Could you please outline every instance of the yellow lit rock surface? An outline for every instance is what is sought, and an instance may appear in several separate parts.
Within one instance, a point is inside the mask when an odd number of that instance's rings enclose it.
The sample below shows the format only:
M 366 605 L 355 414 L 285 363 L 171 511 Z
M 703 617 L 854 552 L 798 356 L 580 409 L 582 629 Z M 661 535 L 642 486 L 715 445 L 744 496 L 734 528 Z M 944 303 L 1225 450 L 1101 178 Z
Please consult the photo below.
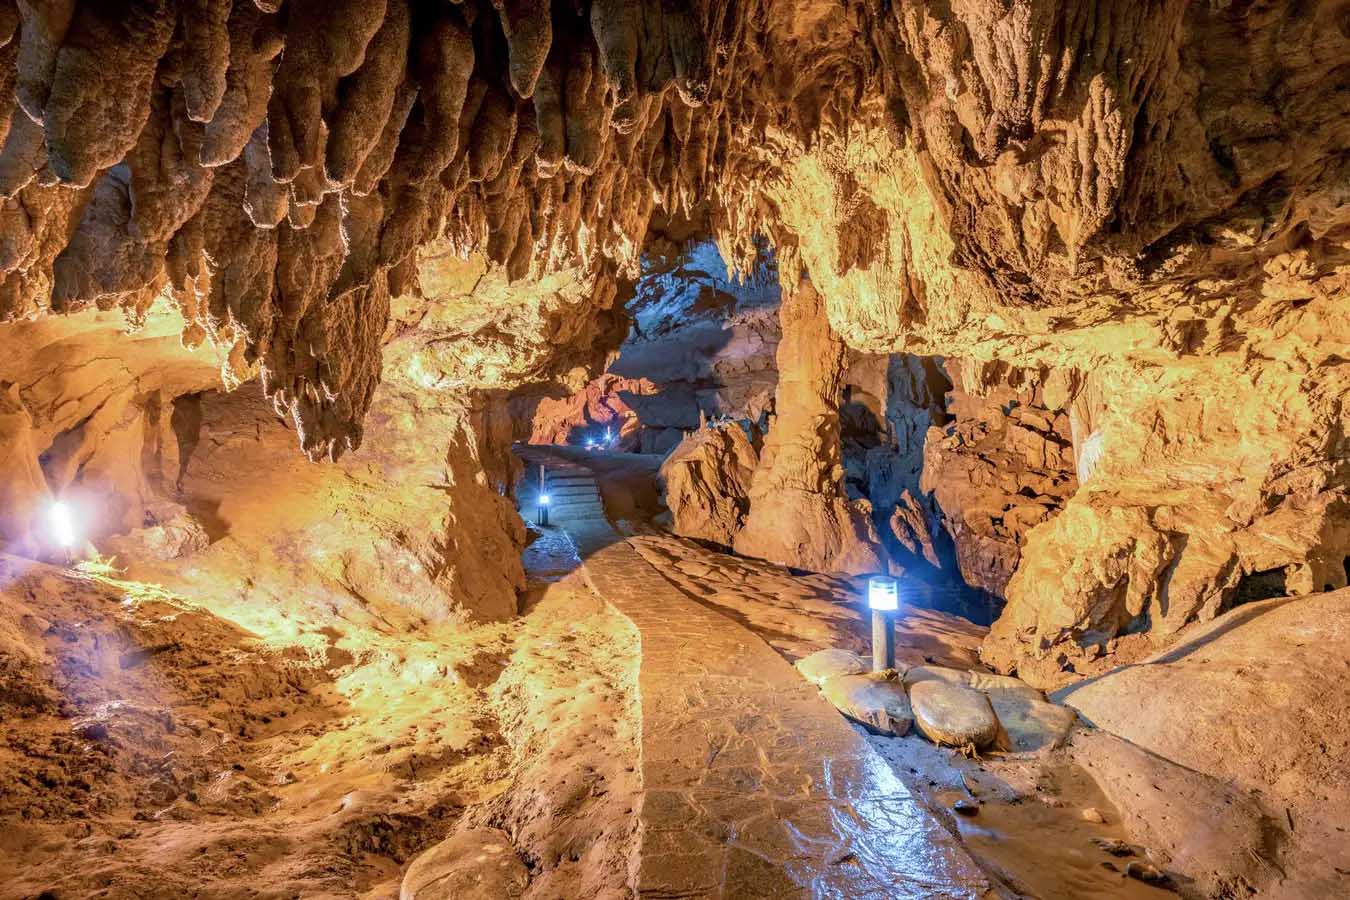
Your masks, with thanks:
M 663 471 L 673 536 L 654 533 L 655 488 L 600 487 L 636 554 L 787 657 L 863 641 L 844 575 L 897 570 L 927 601 L 955 591 L 998 618 L 986 630 L 919 610 L 906 664 L 985 668 L 1046 690 L 1093 678 L 1102 715 L 1142 689 L 1211 717 L 1243 662 L 1279 642 L 1244 618 L 1248 602 L 1292 595 L 1311 609 L 1350 579 L 1350 368 L 1350 21 L 1342 3 L 718 0 L 461 1 L 390 0 L 0 0 L 0 527 L 6 820 L 0 856 L 22 858 L 22 891 L 134 893 L 152 871 L 160 897 L 211 891 L 232 869 L 278 893 L 391 895 L 409 858 L 449 835 L 448 818 L 504 833 L 528 866 L 532 896 L 582 896 L 622 884 L 634 830 L 629 773 L 581 739 L 632 747 L 633 702 L 614 674 L 633 636 L 573 582 L 546 625 L 534 620 L 512 445 L 547 399 L 566 421 L 606 405 L 588 394 L 642 314 L 627 305 L 692 246 L 717 246 L 731 276 L 773 270 L 783 301 L 701 323 L 689 343 L 648 341 L 621 383 L 643 385 L 629 411 L 668 414 L 638 449 L 676 449 Z M 1302 889 L 1277 856 L 1318 868 L 1297 822 L 1310 800 L 1259 768 L 1215 774 L 1292 801 L 1282 812 L 1235 794 L 1230 857 L 1195 855 L 1181 809 L 1155 830 L 1128 773 L 1154 772 L 1152 757 L 1089 739 L 1112 774 L 1101 779 L 1185 876 L 1210 893 Z M 1197 694 L 1198 672 L 1156 655 L 1200 633 L 1230 654 L 1235 673 Z M 493 673 L 511 630 L 538 627 L 505 686 L 443 691 L 460 664 Z M 1170 745 L 1148 723 L 1117 721 L 1116 731 L 1200 771 L 1215 753 L 1204 729 Z M 1063 724 L 1020 689 L 1006 692 L 1028 730 Z M 576 783 L 527 759 L 560 747 L 589 774 Z M 554 655 L 574 602 L 587 630 L 577 660 Z M 1165 769 L 1193 813 L 1216 784 Z M 617 696 L 577 712 L 549 680 Z M 109 573 L 154 590 L 125 604 Z M 610 460 L 634 486 L 657 466 Z M 553 715 L 582 723 L 566 738 L 540 723 Z M 667 347 L 698 348 L 697 362 L 662 359 Z M 1335 894 L 1323 865 L 1307 895 Z M 1256 636 L 1220 645 L 1225 621 Z M 735 293 L 709 281 L 705 306 Z M 1290 695 L 1322 683 L 1303 669 Z M 1344 705 L 1326 688 L 1309 706 Z M 94 563 L 94 582 L 65 565 Z M 72 873 L 65 845 L 90 867 Z

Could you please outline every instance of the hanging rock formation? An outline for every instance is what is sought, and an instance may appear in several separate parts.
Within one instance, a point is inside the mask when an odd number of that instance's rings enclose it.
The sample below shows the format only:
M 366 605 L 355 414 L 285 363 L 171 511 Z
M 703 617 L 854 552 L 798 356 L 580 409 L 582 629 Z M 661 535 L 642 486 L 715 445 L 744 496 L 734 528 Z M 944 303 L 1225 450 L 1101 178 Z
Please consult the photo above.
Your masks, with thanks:
M 408 361 L 438 390 L 491 381 L 529 357 L 522 381 L 585 381 L 598 350 L 622 331 L 614 297 L 635 275 L 654 218 L 696 218 L 736 269 L 749 272 L 765 238 L 776 248 L 785 284 L 807 274 L 839 339 L 859 351 L 950 358 L 1046 373 L 1044 409 L 1068 418 L 1080 488 L 1061 513 L 1026 531 L 1004 618 L 985 651 L 997 667 L 1068 676 L 1126 631 L 1169 637 L 1233 603 L 1245 578 L 1276 572 L 1297 592 L 1346 583 L 1345 359 L 1350 352 L 1350 208 L 1344 188 L 1350 169 L 1350 21 L 1339 4 L 1201 4 L 1172 0 L 1110 5 L 1024 0 L 1001 3 L 605 2 L 142 0 L 127 2 L 2 0 L 0 17 L 0 321 L 119 307 L 135 325 L 163 294 L 180 310 L 187 344 L 211 343 L 230 385 L 256 376 L 311 458 L 335 458 L 357 446 L 385 368 L 380 358 L 399 304 L 435 294 L 418 271 L 445 254 L 487 260 L 504 285 L 568 280 L 567 299 L 521 311 L 500 291 L 458 315 L 448 303 L 427 313 L 449 338 Z
M 183 312 L 191 342 L 207 338 L 228 349 L 234 378 L 256 362 L 267 394 L 296 424 L 307 455 L 334 458 L 357 446 L 380 372 L 380 349 L 391 298 L 416 287 L 416 248 L 445 234 L 457 250 L 480 249 L 517 279 L 579 266 L 591 274 L 634 265 L 655 199 L 673 207 L 698 192 L 707 177 L 709 144 L 720 136 L 714 120 L 691 124 L 692 108 L 710 99 L 713 60 L 707 35 L 736 25 L 721 12 L 655 3 L 595 3 L 551 11 L 533 4 L 207 0 L 110 5 L 72 0 L 0 4 L 6 90 L 0 180 L 10 238 L 0 268 L 0 319 L 93 306 L 142 312 L 157 293 L 168 291 Z M 679 148 L 694 134 L 701 149 L 686 160 L 657 152 L 668 139 Z

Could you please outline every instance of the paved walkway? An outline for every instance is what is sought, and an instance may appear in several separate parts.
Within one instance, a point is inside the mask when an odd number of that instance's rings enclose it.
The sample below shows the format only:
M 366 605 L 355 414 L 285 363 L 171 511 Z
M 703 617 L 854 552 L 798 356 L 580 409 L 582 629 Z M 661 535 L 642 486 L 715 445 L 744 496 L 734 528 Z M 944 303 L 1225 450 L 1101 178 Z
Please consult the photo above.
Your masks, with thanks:
M 865 742 L 778 654 L 745 627 L 699 604 L 679 590 L 600 517 L 556 518 L 576 542 L 592 588 L 634 622 L 641 636 L 640 679 L 643 793 L 637 891 L 642 898 L 925 898 L 974 898 L 994 895 L 986 878 L 957 840 L 948 833 Z M 559 471 L 585 470 L 559 461 Z M 541 451 L 529 448 L 536 465 Z

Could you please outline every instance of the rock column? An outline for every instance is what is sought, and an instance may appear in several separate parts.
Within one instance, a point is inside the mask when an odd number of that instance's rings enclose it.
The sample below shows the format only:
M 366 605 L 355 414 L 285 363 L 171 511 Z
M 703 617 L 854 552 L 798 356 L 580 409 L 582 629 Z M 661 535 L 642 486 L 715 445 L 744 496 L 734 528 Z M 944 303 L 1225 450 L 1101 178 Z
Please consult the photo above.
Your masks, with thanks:
M 777 351 L 779 379 L 776 391 L 776 418 L 771 425 L 751 487 L 749 515 L 734 542 L 736 552 L 810 570 L 857 574 L 887 571 L 888 563 L 864 502 L 849 503 L 844 494 L 840 439 L 839 400 L 843 385 L 845 346 L 829 325 L 823 297 L 805 280 L 785 295 L 780 311 L 782 338 Z

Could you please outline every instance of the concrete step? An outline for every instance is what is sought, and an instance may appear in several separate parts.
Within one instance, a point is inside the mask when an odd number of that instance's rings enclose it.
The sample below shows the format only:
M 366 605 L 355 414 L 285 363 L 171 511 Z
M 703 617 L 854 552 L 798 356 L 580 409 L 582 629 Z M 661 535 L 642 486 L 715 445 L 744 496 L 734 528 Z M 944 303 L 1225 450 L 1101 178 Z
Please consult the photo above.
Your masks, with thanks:
M 603 504 L 598 501 L 584 501 L 550 504 L 550 509 L 560 513 L 564 512 L 580 510 L 603 510 Z
M 550 508 L 550 517 L 557 519 L 592 517 L 600 518 L 604 517 L 604 511 L 602 507 L 598 506 L 590 506 L 586 507 Z

